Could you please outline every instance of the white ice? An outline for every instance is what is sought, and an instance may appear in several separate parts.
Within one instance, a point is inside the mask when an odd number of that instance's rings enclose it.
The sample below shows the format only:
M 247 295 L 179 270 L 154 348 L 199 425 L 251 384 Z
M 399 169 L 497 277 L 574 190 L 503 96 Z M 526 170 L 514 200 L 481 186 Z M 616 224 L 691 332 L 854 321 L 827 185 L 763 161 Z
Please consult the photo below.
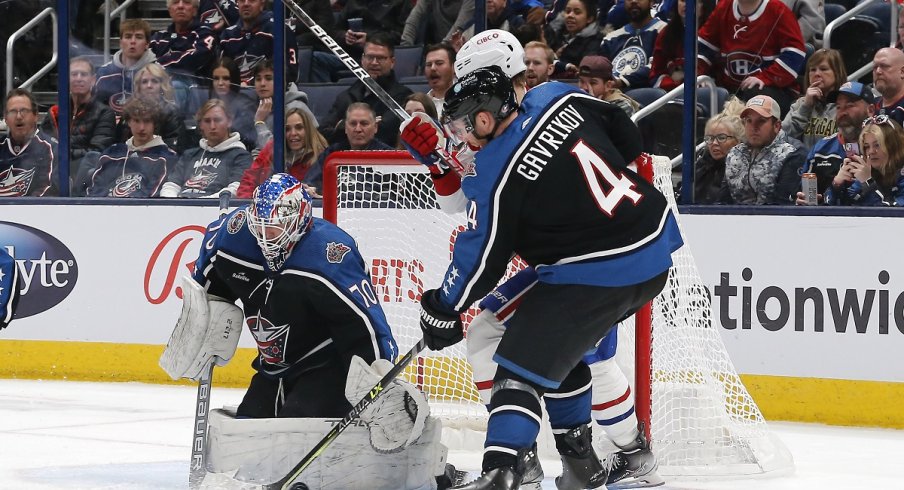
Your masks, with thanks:
M 0 489 L 186 489 L 195 396 L 195 388 L 184 386 L 167 386 L 132 383 L 89 383 L 79 382 L 0 380 Z M 765 489 L 785 490 L 828 489 L 904 489 L 901 458 L 904 454 L 904 431 L 835 427 L 808 424 L 770 423 L 771 427 L 788 447 L 794 456 L 796 467 L 794 475 L 769 479 L 706 481 L 685 481 L 669 480 L 662 490 L 721 489 L 732 490 Z M 243 390 L 214 388 L 211 406 L 236 405 L 241 399 Z M 479 466 L 480 456 L 453 452 L 449 461 L 463 469 L 476 470 Z M 543 461 L 548 475 L 543 488 L 555 488 L 552 477 L 561 469 L 556 461 Z

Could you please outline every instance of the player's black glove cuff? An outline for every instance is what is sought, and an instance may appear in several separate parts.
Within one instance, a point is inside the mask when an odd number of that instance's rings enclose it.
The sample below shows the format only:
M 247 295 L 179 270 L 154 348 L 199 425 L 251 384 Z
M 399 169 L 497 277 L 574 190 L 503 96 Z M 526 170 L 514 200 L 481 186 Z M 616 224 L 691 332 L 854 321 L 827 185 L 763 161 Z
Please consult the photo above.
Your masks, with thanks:
M 439 350 L 457 343 L 463 339 L 463 326 L 459 313 L 442 311 L 435 297 L 437 290 L 428 290 L 423 293 L 421 302 L 420 327 L 423 332 L 426 345 L 432 350 Z

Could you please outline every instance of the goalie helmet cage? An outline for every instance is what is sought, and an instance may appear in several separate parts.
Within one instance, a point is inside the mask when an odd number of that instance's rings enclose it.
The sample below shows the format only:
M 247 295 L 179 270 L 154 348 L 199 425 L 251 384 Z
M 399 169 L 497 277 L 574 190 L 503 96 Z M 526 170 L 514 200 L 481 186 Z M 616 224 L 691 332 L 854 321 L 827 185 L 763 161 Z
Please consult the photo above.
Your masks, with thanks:
M 738 377 L 712 320 L 711 301 L 697 271 L 686 237 L 684 246 L 675 253 L 666 287 L 651 305 L 636 314 L 637 336 L 632 319 L 620 325 L 617 361 L 633 384 L 638 417 L 649 428 L 662 475 L 693 477 L 746 477 L 793 472 L 793 458 L 781 442 L 769 431 L 762 414 Z M 322 214 L 353 236 L 370 268 L 375 295 L 381 303 L 401 351 L 409 348 L 422 337 L 419 325 L 420 293 L 440 283 L 451 258 L 455 236 L 465 229 L 465 214 L 449 215 L 440 210 L 427 169 L 403 151 L 335 152 L 325 161 Z M 444 426 L 485 431 L 487 414 L 472 381 L 464 342 L 438 352 L 423 352 L 409 367 L 405 375 L 429 396 L 432 414 L 442 419 Z M 654 184 L 666 195 L 680 226 L 680 218 L 672 189 L 668 158 L 654 157 Z M 505 277 L 524 267 L 516 256 Z M 607 447 L 602 430 L 593 431 L 599 447 Z M 474 306 L 462 316 L 466 327 L 477 312 Z M 457 442 L 443 440 L 454 449 Z

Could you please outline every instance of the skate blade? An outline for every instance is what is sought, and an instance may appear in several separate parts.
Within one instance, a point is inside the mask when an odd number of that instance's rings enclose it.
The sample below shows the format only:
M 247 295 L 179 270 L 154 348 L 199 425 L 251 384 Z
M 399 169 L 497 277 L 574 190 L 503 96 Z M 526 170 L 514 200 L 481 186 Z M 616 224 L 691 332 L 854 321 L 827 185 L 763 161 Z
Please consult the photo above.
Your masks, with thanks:
M 660 486 L 664 484 L 666 481 L 655 472 L 652 472 L 639 477 L 631 477 L 612 483 L 607 484 L 606 488 L 610 490 L 619 490 L 639 488 L 646 488 Z

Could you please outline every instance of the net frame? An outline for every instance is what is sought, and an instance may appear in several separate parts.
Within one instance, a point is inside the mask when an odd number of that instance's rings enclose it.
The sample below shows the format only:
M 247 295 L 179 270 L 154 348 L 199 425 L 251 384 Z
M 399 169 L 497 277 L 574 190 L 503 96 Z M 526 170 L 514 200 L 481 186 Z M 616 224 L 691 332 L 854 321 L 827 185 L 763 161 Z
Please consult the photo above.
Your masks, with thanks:
M 734 369 L 712 317 L 711 299 L 698 273 L 687 238 L 682 231 L 685 245 L 675 253 L 666 288 L 657 298 L 620 326 L 617 361 L 633 385 L 637 415 L 651 436 L 662 476 L 707 477 L 752 477 L 793 472 L 793 458 L 781 442 L 768 429 L 765 420 Z M 403 307 L 393 300 L 382 304 L 402 352 L 419 339 L 418 319 L 420 292 L 439 283 L 448 264 L 456 233 L 464 229 L 465 215 L 448 216 L 439 208 L 426 168 L 402 151 L 335 152 L 326 159 L 324 170 L 323 218 L 339 224 L 358 240 L 365 259 L 371 261 L 371 271 L 380 301 L 402 299 Z M 445 428 L 485 430 L 487 414 L 474 388 L 463 342 L 442 351 L 419 356 L 405 374 L 429 396 L 432 413 L 442 419 Z M 667 198 L 680 227 L 680 217 L 671 184 L 671 168 L 666 157 L 655 157 L 650 178 Z M 433 225 L 445 229 L 436 236 L 420 239 L 431 247 L 410 246 L 412 234 L 427 233 Z M 613 450 L 601 430 L 595 430 L 596 447 Z M 420 291 L 386 292 L 407 282 L 421 287 Z M 515 262 L 500 282 L 524 266 Z M 473 308 L 462 316 L 466 326 L 477 311 Z M 386 237 L 400 229 L 401 239 Z M 550 440 L 541 444 L 541 449 L 555 446 Z M 400 256 L 395 256 L 393 247 L 399 247 Z M 366 216 L 355 221 L 355 214 Z M 367 226 L 356 228 L 361 221 Z

